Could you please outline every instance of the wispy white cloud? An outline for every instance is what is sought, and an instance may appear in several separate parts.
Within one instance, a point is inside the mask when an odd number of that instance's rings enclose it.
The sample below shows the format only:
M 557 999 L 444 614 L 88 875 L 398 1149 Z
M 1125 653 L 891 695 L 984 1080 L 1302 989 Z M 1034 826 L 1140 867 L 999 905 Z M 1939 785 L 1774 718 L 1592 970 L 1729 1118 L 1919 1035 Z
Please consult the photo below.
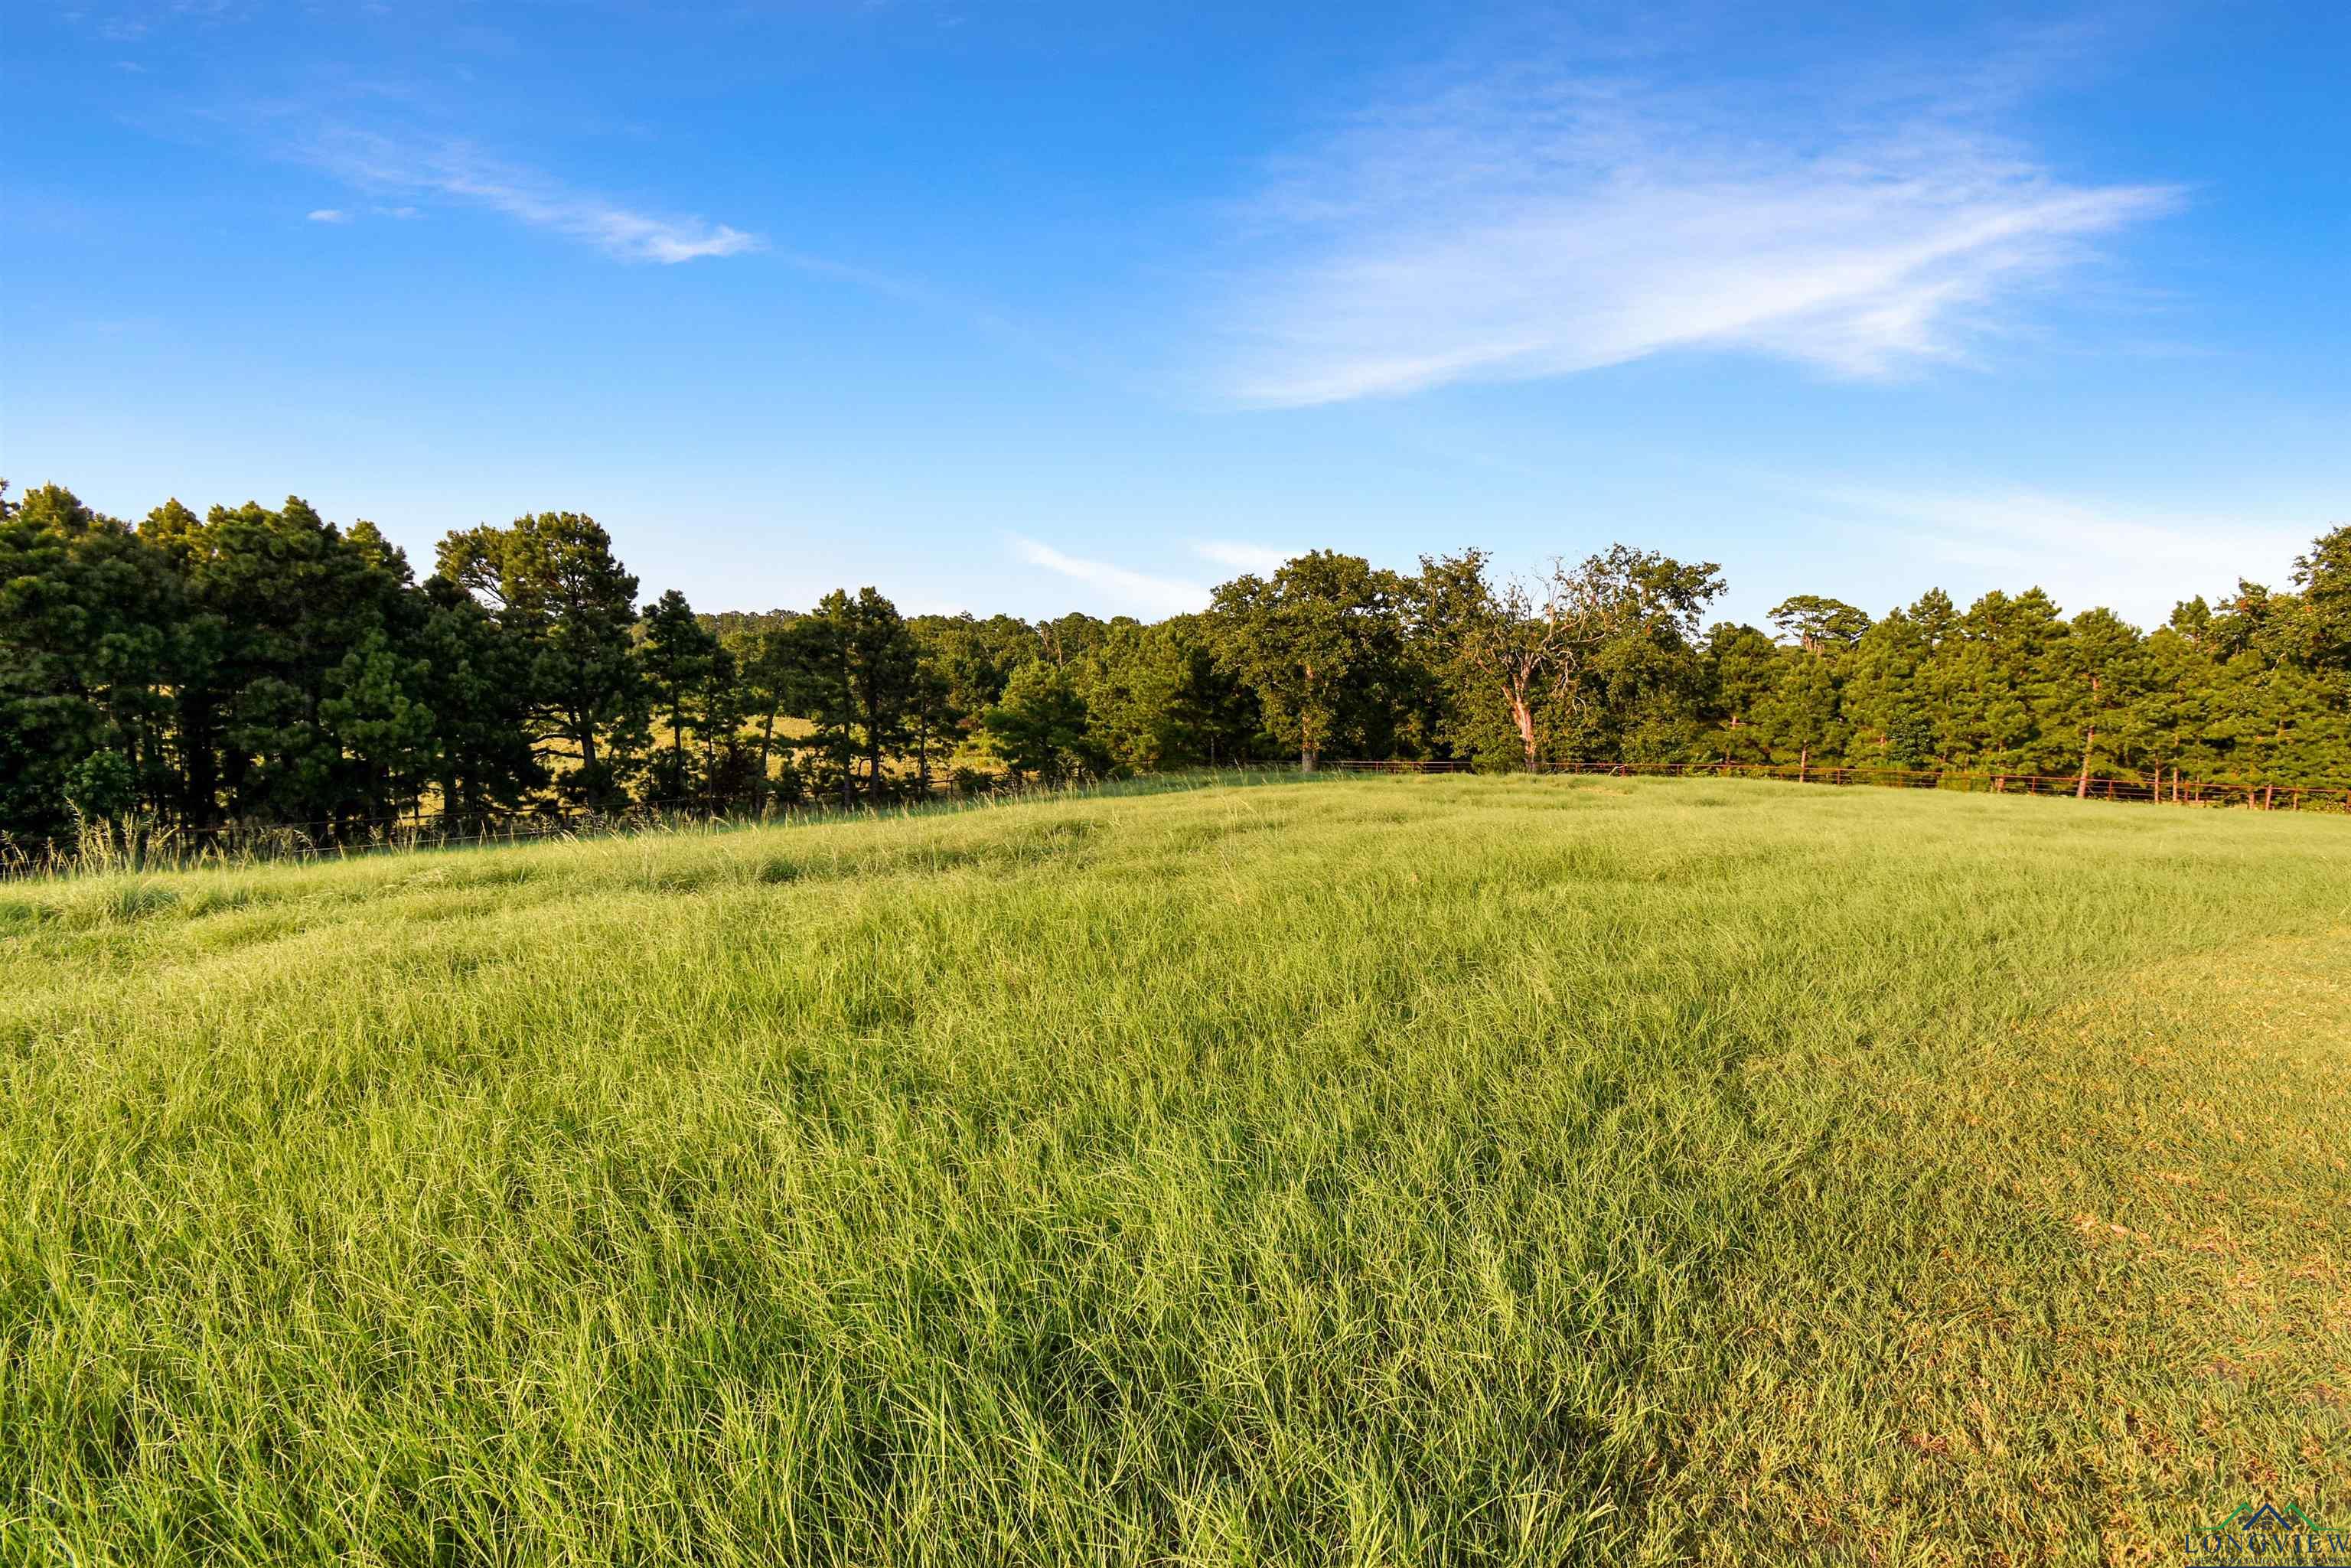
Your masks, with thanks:
M 322 208 L 310 211 L 307 215 L 308 221 L 315 223 L 336 225 L 345 224 L 350 222 L 350 214 L 344 210 L 332 208 Z
M 1194 554 L 1207 561 L 1242 571 L 1265 576 L 1279 570 L 1297 551 L 1232 540 L 1196 540 L 1190 545 Z
M 344 130 L 305 143 L 297 153 L 301 159 L 371 193 L 439 196 L 486 207 L 519 221 L 584 243 L 622 260 L 671 264 L 739 254 L 762 247 L 758 235 L 699 218 L 650 214 L 569 187 L 544 173 L 486 157 L 464 141 L 411 145 L 374 133 Z
M 1015 536 L 1010 542 L 1016 555 L 1025 562 L 1085 584 L 1109 596 L 1117 609 L 1143 611 L 1158 616 L 1204 610 L 1211 596 L 1205 587 L 1182 580 L 1154 576 L 1100 561 L 1072 557 L 1037 541 Z
M 1371 110 L 1280 166 L 1255 211 L 1278 258 L 1245 270 L 1225 319 L 1237 342 L 1225 383 L 1244 402 L 1307 404 L 1404 392 L 1452 382 L 1555 376 L 1695 346 L 1759 350 L 1847 376 L 1880 376 L 1922 361 L 1961 357 L 1979 334 L 2001 327 L 2023 287 L 2087 258 L 2093 238 L 2176 206 L 2182 194 L 2171 186 L 2066 183 L 1980 123 L 1997 94 L 1956 102 L 1773 103 L 1520 63 Z
M 2184 511 L 2012 488 L 1969 492 L 1914 492 L 1843 486 L 1817 492 L 1817 500 L 1879 530 L 1891 524 L 1924 557 L 1975 571 L 2011 591 L 2034 584 L 2045 588 L 2069 612 L 2104 605 L 2143 625 L 2159 623 L 2182 597 L 2223 594 L 2243 575 L 2282 585 L 2294 559 L 2324 528 L 2321 521 Z

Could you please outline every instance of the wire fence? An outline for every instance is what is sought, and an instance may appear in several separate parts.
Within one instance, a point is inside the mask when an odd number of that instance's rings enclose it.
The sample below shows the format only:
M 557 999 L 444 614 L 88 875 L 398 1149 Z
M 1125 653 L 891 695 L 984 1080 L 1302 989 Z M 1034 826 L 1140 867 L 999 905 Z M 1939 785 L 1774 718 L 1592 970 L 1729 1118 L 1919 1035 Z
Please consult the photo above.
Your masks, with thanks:
M 1265 781 L 1288 775 L 1264 767 L 1222 767 L 1121 780 L 1080 779 L 1053 783 L 997 776 L 977 789 L 942 776 L 924 787 L 914 779 L 887 780 L 885 789 L 845 802 L 831 797 L 749 805 L 738 797 L 694 798 L 610 813 L 543 804 L 527 815 L 462 823 L 424 814 L 378 822 L 329 821 L 196 827 L 148 819 L 88 822 L 73 839 L 22 841 L 0 834 L 0 880 L 338 860 L 374 854 L 475 848 L 685 831 L 725 831 L 745 827 L 983 808 L 1023 799 L 1151 792 L 1201 784 Z
M 1714 762 L 1690 763 L 1601 761 L 1543 764 L 1540 773 L 1637 777 L 1770 779 L 1790 782 L 2044 796 L 2199 807 L 2317 811 L 2331 814 L 2351 814 L 2351 786 L 2299 782 L 2187 780 L 2174 771 L 2144 778 L 2046 776 L 2019 772 L 1836 767 L 1792 764 Z M 1473 763 L 1458 759 L 1435 760 L 1343 760 L 1332 766 L 1345 773 L 1446 774 L 1473 772 Z
M 0 834 L 0 879 L 342 859 L 366 854 L 498 846 L 917 811 L 1040 794 L 1088 793 L 1122 787 L 1097 779 L 1050 786 L 998 779 L 979 791 L 940 778 L 924 790 L 912 780 L 894 780 L 887 793 L 845 803 L 828 799 L 749 807 L 738 798 L 684 800 L 611 813 L 547 806 L 494 821 L 460 822 L 422 815 L 379 822 L 332 821 L 196 827 L 153 820 L 90 822 L 73 840 L 13 841 Z M 1536 772 L 1555 775 L 1776 779 L 1789 782 L 2056 797 L 2217 809 L 2304 811 L 2351 816 L 2351 786 L 2299 782 L 2188 780 L 2172 771 L 2144 778 L 2046 776 L 2028 773 L 1723 762 L 1693 763 L 1596 761 L 1542 764 Z M 1324 765 L 1342 774 L 1464 775 L 1476 769 L 1462 759 L 1344 759 Z M 1272 779 L 1286 770 L 1263 767 L 1205 770 L 1204 778 Z
M 527 813 L 465 821 L 421 812 L 386 821 L 350 820 L 199 826 L 150 818 L 89 821 L 69 840 L 12 841 L 0 834 L 0 881 L 37 876 L 330 860 L 378 853 L 489 847 L 867 814 L 1021 792 L 1013 789 L 958 792 L 941 779 L 924 791 L 908 780 L 881 796 L 861 798 L 849 805 L 830 800 L 750 804 L 738 798 L 687 798 L 608 812 L 542 803 Z

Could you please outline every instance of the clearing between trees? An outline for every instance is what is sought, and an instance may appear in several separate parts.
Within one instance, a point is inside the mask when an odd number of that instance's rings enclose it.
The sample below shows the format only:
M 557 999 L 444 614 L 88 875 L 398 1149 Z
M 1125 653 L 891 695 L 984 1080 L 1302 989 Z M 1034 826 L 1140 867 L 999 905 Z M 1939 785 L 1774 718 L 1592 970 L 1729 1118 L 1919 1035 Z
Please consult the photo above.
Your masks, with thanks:
M 0 889 L 0 1561 L 68 1563 L 1503 1563 L 2155 1562 L 2255 1496 L 2327 1518 L 2351 1492 L 2351 831 L 2337 819 L 1754 783 L 1525 777 L 1321 779 L 915 817 Z

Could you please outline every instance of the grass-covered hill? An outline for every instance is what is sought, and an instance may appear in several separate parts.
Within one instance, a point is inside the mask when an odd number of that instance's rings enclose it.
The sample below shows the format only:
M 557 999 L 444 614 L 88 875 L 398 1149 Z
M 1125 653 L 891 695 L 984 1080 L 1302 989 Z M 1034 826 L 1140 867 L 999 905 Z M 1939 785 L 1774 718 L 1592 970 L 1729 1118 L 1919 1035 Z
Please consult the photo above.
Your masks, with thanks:
M 2351 1514 L 2351 826 L 2339 820 L 1758 784 L 1518 779 L 1338 780 L 316 866 L 0 888 L 0 1562 L 69 1563 L 2158 1563 L 2252 1495 Z

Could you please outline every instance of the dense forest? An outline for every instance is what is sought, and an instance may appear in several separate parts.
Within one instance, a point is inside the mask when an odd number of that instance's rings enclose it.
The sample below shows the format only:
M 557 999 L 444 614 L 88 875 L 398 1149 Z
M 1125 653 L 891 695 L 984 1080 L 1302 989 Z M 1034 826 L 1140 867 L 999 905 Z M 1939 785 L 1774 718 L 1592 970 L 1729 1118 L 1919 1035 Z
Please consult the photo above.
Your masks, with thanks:
M 751 810 L 816 797 L 853 802 L 1007 778 L 1046 781 L 1280 758 L 1456 758 L 1502 769 L 1568 760 L 1764 761 L 2018 773 L 2310 783 L 2351 781 L 2351 526 L 2318 538 L 2284 591 L 2242 582 L 2217 603 L 2191 597 L 2150 632 L 2095 608 L 2068 617 L 2041 591 L 1989 593 L 1964 610 L 1938 591 L 1877 618 L 1836 599 L 1803 594 L 1773 611 L 1771 630 L 1707 620 L 1724 585 L 1717 568 L 1619 546 L 1530 582 L 1499 580 L 1480 550 L 1424 559 L 1408 574 L 1326 550 L 1219 586 L 1208 611 L 1163 621 L 903 615 L 873 587 L 831 592 L 808 610 L 700 614 L 674 590 L 647 601 L 592 518 L 554 511 L 448 535 L 423 579 L 372 523 L 329 524 L 301 500 L 194 511 L 171 500 L 134 525 L 96 513 L 54 485 L 10 500 L 0 484 L 0 837 L 23 847 L 128 817 L 198 831 L 279 824 L 340 838 L 409 818 L 474 826 L 525 815 L 653 808 Z

